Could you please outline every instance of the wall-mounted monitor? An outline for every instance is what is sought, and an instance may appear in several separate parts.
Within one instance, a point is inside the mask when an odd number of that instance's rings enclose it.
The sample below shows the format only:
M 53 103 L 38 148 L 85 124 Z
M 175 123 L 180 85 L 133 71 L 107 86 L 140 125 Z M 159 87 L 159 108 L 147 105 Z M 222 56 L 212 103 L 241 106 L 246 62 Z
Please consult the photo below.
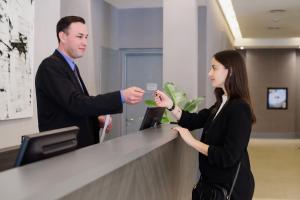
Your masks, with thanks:
M 288 107 L 288 90 L 287 88 L 279 87 L 271 87 L 267 88 L 267 109 L 287 109 Z
M 16 161 L 15 166 L 19 166 L 23 165 L 48 158 L 68 152 L 77 149 L 77 136 L 79 131 L 79 127 L 73 126 L 71 127 L 57 129 L 29 135 L 22 136 L 21 140 L 21 144 Z

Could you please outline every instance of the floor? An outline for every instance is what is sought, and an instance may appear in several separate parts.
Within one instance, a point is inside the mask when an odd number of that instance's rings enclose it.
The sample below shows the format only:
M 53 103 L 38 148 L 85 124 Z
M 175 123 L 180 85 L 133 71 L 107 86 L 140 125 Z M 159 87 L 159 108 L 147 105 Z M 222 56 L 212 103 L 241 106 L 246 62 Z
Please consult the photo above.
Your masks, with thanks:
M 296 200 L 300 200 L 300 139 L 251 139 L 248 149 L 251 161 L 252 171 L 254 175 L 255 179 L 255 187 L 254 200 Z

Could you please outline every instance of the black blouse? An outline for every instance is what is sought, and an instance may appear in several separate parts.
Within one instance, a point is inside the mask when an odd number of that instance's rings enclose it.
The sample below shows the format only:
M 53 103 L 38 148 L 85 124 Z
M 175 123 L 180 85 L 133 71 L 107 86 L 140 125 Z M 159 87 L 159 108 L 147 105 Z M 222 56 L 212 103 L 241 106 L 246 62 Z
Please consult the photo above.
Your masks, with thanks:
M 235 175 L 239 161 L 241 161 L 241 166 L 240 170 L 233 194 L 232 199 L 251 199 L 254 191 L 254 179 L 251 170 L 247 148 L 249 141 L 252 126 L 251 119 L 251 112 L 249 106 L 243 100 L 238 99 L 234 100 L 230 100 L 224 105 L 222 109 L 214 119 L 213 106 L 211 108 L 202 110 L 197 113 L 190 113 L 183 111 L 182 115 L 179 121 L 179 125 L 188 129 L 191 130 L 203 128 L 203 132 L 200 140 L 204 143 L 209 145 L 208 152 L 208 156 L 199 153 L 199 167 L 203 180 L 212 183 L 216 183 L 224 186 L 229 190 Z

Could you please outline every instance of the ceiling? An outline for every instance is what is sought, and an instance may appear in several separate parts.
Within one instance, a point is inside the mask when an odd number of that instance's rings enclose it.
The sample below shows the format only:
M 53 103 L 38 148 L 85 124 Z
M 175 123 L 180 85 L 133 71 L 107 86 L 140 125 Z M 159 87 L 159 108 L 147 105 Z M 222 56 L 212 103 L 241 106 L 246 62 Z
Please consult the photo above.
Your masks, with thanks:
M 236 17 L 239 25 L 242 38 L 235 38 L 234 46 L 246 48 L 300 48 L 300 0 L 231 0 Z M 163 0 L 104 0 L 107 2 L 120 9 L 133 8 L 141 8 L 162 7 Z M 205 1 L 211 1 L 209 0 L 197 0 L 199 5 L 206 5 Z
M 104 0 L 108 3 L 112 5 L 117 8 L 121 9 L 136 8 L 147 8 L 158 7 L 162 7 L 163 1 L 164 0 Z
M 279 38 L 300 37 L 300 0 L 232 0 L 232 2 L 240 27 L 243 38 Z
M 163 5 L 163 0 L 104 0 L 115 7 L 120 9 L 135 8 L 145 8 L 158 7 L 162 7 Z M 207 0 L 197 0 L 198 5 L 205 5 Z
M 265 48 L 263 47 L 276 48 L 298 48 L 300 44 L 300 0 L 231 0 L 241 32 L 243 38 L 239 41 L 236 41 L 236 46 L 254 47 L 258 47 Z

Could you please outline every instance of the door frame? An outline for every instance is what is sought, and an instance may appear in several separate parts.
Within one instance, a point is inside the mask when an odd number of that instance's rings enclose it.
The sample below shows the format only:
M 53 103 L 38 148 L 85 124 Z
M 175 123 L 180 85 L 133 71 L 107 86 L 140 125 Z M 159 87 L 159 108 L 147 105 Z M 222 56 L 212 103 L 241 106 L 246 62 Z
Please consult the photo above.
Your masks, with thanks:
M 127 61 L 127 57 L 131 55 L 148 54 L 158 54 L 163 55 L 163 49 L 161 48 L 121 48 L 120 51 L 121 55 L 122 81 L 122 88 L 125 89 L 126 87 L 126 83 Z M 123 110 L 121 126 L 121 135 L 126 135 L 126 120 L 127 106 L 125 103 L 123 106 Z M 163 73 L 162 76 L 163 78 Z

